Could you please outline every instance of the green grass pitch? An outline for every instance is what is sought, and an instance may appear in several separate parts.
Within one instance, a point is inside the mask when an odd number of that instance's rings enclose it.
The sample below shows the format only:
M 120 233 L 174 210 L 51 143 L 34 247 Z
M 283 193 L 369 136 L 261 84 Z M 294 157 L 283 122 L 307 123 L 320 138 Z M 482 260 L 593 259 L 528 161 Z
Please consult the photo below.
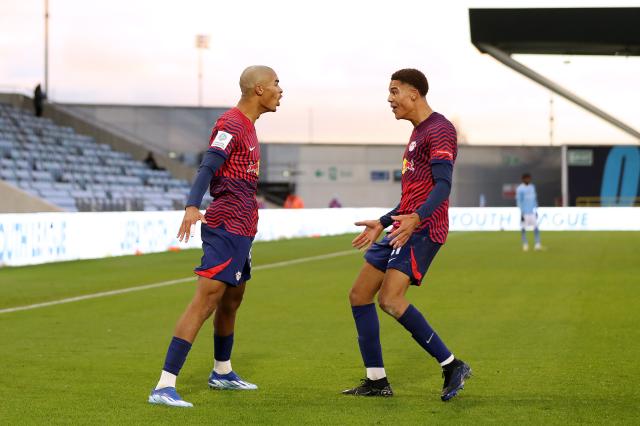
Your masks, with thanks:
M 403 328 L 379 310 L 385 366 L 396 396 L 384 400 L 340 396 L 340 390 L 355 385 L 363 374 L 347 293 L 362 263 L 361 252 L 255 271 L 239 314 L 232 360 L 235 371 L 261 387 L 256 391 L 211 391 L 206 383 L 212 364 L 212 325 L 208 322 L 202 329 L 178 380 L 178 391 L 196 406 L 192 409 L 173 409 L 147 404 L 147 395 L 157 381 L 174 324 L 193 294 L 193 284 L 188 283 L 0 315 L 0 424 L 470 424 L 640 424 L 640 233 L 608 232 L 543 232 L 544 252 L 521 252 L 518 233 L 453 233 L 435 260 L 421 288 L 411 288 L 407 296 L 422 311 L 453 352 L 471 365 L 475 373 L 459 396 L 445 404 L 438 399 L 442 382 L 439 366 L 419 348 Z M 0 269 L 0 309 L 187 277 L 200 258 L 198 249 L 180 252 Z M 347 250 L 352 236 L 341 236 L 254 244 L 254 266 Z

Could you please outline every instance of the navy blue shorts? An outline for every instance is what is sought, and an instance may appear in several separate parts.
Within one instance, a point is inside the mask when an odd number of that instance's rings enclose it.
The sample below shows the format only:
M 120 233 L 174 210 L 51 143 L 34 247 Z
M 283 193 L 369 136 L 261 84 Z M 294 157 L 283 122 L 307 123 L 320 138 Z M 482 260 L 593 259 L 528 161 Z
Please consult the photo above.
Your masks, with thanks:
M 398 270 L 409 276 L 412 285 L 421 285 L 423 279 L 430 265 L 441 246 L 442 245 L 432 241 L 428 235 L 428 230 L 424 230 L 413 234 L 404 246 L 394 250 L 390 243 L 392 239 L 387 235 L 379 242 L 373 244 L 368 250 L 365 255 L 365 260 L 374 267 L 379 270 L 385 272 L 389 268 Z
M 231 286 L 237 286 L 251 278 L 251 250 L 253 238 L 249 237 L 232 234 L 220 227 L 216 228 L 212 228 L 202 223 L 201 228 L 202 247 L 204 253 L 201 260 L 201 265 L 195 268 L 194 272 L 198 275 L 211 279 L 221 281 Z

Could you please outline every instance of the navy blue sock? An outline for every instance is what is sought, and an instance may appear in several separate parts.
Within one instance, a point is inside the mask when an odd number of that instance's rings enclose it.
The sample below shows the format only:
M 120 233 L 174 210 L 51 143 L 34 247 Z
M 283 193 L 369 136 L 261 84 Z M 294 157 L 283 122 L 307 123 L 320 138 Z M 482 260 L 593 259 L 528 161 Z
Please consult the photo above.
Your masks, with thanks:
M 405 312 L 398 320 L 412 335 L 415 341 L 440 363 L 446 360 L 452 355 L 440 338 L 430 326 L 423 316 L 413 305 L 410 305 Z
M 192 344 L 185 340 L 174 336 L 172 339 L 167 352 L 164 365 L 163 370 L 173 374 L 177 376 L 179 373 L 185 361 Z
M 234 334 L 227 336 L 219 336 L 214 333 L 214 359 L 218 361 L 230 361 L 231 355 L 234 339 Z
M 359 306 L 352 306 L 352 311 L 358 334 L 358 341 L 361 353 L 366 368 L 380 368 L 384 367 L 383 363 L 379 332 L 380 327 L 375 304 L 371 304 Z

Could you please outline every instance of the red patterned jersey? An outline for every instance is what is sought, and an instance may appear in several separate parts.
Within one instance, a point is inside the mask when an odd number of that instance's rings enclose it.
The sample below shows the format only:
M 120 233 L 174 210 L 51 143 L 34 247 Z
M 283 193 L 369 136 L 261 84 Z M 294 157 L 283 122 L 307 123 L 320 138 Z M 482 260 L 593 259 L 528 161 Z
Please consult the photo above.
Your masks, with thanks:
M 256 196 L 260 162 L 260 149 L 254 125 L 238 108 L 232 108 L 220 116 L 212 130 L 208 150 L 219 154 L 226 158 L 225 162 L 216 172 L 210 184 L 210 193 L 213 199 L 206 211 L 205 216 L 208 226 L 213 228 L 222 227 L 228 232 L 238 235 L 254 237 L 257 231 L 258 213 Z
M 431 165 L 438 162 L 446 162 L 453 165 L 457 156 L 457 137 L 455 128 L 443 115 L 433 112 L 430 116 L 416 127 L 411 134 L 410 141 L 405 150 L 403 158 L 401 187 L 402 193 L 398 214 L 410 214 L 415 212 L 426 200 L 435 185 L 432 175 Z M 428 228 L 430 238 L 435 242 L 442 244 L 446 241 L 449 226 L 448 215 L 448 208 L 449 202 L 447 198 L 429 217 L 424 219 L 415 231 L 419 231 Z M 394 227 L 400 226 L 395 222 Z

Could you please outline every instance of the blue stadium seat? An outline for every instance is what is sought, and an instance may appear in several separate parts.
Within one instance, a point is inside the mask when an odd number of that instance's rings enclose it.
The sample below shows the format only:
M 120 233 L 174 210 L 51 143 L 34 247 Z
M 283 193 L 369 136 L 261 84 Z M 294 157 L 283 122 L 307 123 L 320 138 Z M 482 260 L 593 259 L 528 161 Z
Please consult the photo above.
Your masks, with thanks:
M 35 180 L 44 181 L 54 181 L 53 177 L 51 173 L 47 171 L 32 171 L 31 175 Z
M 0 168 L 0 177 L 5 180 L 9 180 L 10 179 L 12 180 L 17 179 L 14 171 L 15 170 L 2 168 L 1 170 Z
M 143 162 L 133 159 L 130 153 L 115 151 L 108 145 L 96 143 L 93 137 L 78 134 L 70 127 L 56 125 L 49 119 L 34 117 L 31 112 L 26 112 L 6 104 L 0 104 L 0 178 L 17 186 L 35 196 L 39 196 L 69 211 L 84 210 L 94 211 L 131 209 L 150 210 L 181 208 L 189 189 L 187 181 L 174 179 L 167 170 L 152 170 Z
M 31 180 L 31 174 L 29 170 L 21 169 L 17 169 L 19 170 L 15 170 L 15 176 L 20 180 Z
M 15 168 L 14 161 L 14 160 L 6 158 L 0 158 L 0 167 L 3 169 L 11 169 Z

